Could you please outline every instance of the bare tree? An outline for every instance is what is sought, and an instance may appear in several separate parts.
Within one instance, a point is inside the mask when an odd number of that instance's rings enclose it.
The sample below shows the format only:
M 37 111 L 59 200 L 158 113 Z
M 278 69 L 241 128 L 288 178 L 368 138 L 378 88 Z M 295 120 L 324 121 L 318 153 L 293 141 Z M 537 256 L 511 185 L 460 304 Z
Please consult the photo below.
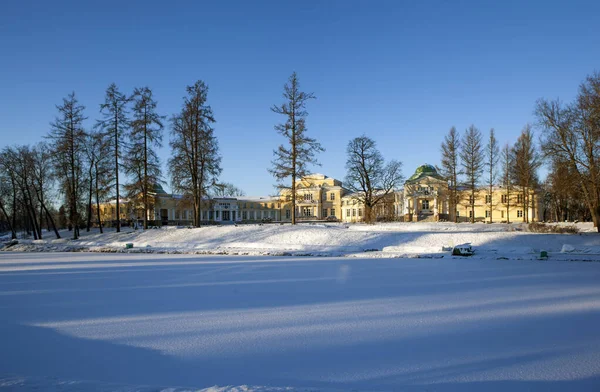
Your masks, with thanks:
M 33 147 L 30 153 L 30 160 L 32 179 L 32 188 L 40 207 L 40 223 L 44 216 L 49 226 L 54 231 L 56 238 L 60 237 L 55 221 L 48 205 L 47 195 L 53 187 L 54 178 L 54 174 L 51 167 L 51 153 L 47 144 L 42 142 Z
M 449 209 L 450 220 L 457 222 L 457 208 L 459 200 L 459 191 L 458 193 L 459 176 L 461 172 L 459 164 L 459 153 L 461 146 L 460 138 L 455 127 L 452 127 L 447 135 L 445 136 L 444 141 L 441 146 L 441 152 L 442 156 L 441 161 L 441 169 L 442 175 L 446 178 L 449 183 L 449 187 L 448 191 L 449 195 Z
M 563 105 L 559 100 L 547 101 L 542 99 L 537 102 L 535 113 L 542 132 L 542 150 L 545 156 L 556 158 L 567 164 L 578 180 L 582 193 L 596 228 L 600 233 L 600 161 L 598 157 L 600 157 L 600 73 L 594 73 L 586 78 L 579 88 L 579 93 L 575 102 L 567 106 Z
M 5 149 L 7 155 L 7 159 L 12 165 L 10 170 L 14 170 L 14 175 L 16 187 L 18 194 L 18 199 L 26 215 L 26 221 L 30 226 L 33 233 L 34 239 L 43 239 L 37 212 L 37 204 L 34 198 L 31 185 L 32 179 L 32 173 L 31 154 L 29 146 L 17 146 L 15 147 L 9 147 Z
M 11 149 L 6 146 L 0 154 L 0 208 L 6 220 L 7 225 L 11 232 L 11 239 L 17 239 L 17 205 L 18 191 L 16 185 L 16 179 L 15 166 L 11 159 Z
M 160 183 L 161 171 L 160 161 L 156 152 L 162 145 L 162 136 L 164 116 L 160 116 L 156 111 L 157 102 L 153 98 L 152 90 L 147 87 L 135 88 L 132 98 L 134 104 L 130 138 L 131 142 L 131 148 L 128 154 L 126 172 L 134 180 L 127 185 L 130 199 L 141 194 L 144 213 L 143 229 L 148 229 L 148 216 L 150 208 L 149 194 L 154 190 L 154 185 Z
M 393 194 L 394 190 L 400 186 L 403 179 L 401 171 L 402 164 L 398 161 L 393 160 L 384 165 L 384 157 L 377 148 L 374 140 L 364 135 L 351 140 L 347 146 L 346 176 L 345 184 L 348 189 L 354 192 L 355 198 L 364 205 L 365 211 L 365 216 L 364 221 L 367 223 L 372 223 L 376 220 L 373 212 L 376 207 L 385 201 L 389 194 Z
M 576 174 L 571 168 L 568 162 L 563 162 L 556 158 L 551 158 L 551 166 L 544 185 L 547 197 L 547 207 L 549 210 L 549 219 L 553 219 L 558 221 L 579 219 L 583 220 L 591 218 Z
M 471 209 L 471 223 L 475 223 L 475 213 L 474 209 L 479 181 L 484 169 L 484 158 L 481 132 L 472 124 L 466 131 L 463 137 L 462 148 L 460 153 L 461 163 L 466 177 L 464 185 L 470 192 L 469 202 Z
M 86 223 L 86 231 L 90 231 L 94 217 L 94 205 L 97 220 L 100 232 L 103 232 L 100 210 L 100 195 L 105 196 L 113 187 L 112 182 L 115 172 L 114 161 L 110 160 L 114 157 L 110 154 L 104 153 L 113 143 L 112 135 L 102 132 L 92 132 L 87 135 L 84 152 L 85 151 L 87 170 L 87 177 L 86 181 L 87 187 L 87 201 L 86 208 L 87 212 Z
M 194 214 L 193 225 L 199 228 L 201 220 L 201 204 L 203 196 L 207 194 L 210 187 L 216 182 L 218 176 L 221 172 L 221 157 L 218 152 L 219 148 L 217 139 L 211 126 L 215 121 L 211 107 L 207 103 L 208 88 L 203 81 L 197 81 L 194 85 L 187 87 L 187 95 L 184 99 L 184 103 L 181 113 L 172 117 L 171 122 L 171 138 L 170 145 L 172 149 L 172 155 L 168 163 L 173 189 L 192 196 L 194 208 Z
M 503 148 L 501 153 L 502 177 L 502 183 L 506 192 L 503 196 L 503 201 L 506 205 L 506 222 L 510 224 L 510 205 L 512 194 L 513 185 L 512 184 L 512 169 L 514 162 L 513 154 L 511 149 L 507 143 Z
M 107 88 L 104 103 L 100 105 L 100 112 L 103 116 L 103 119 L 98 121 L 96 126 L 104 131 L 109 136 L 107 148 L 110 149 L 114 162 L 114 172 L 113 170 L 116 204 L 116 231 L 120 233 L 121 227 L 120 216 L 120 194 L 119 171 L 121 167 L 120 161 L 122 157 L 123 145 L 123 139 L 129 125 L 127 106 L 129 99 L 127 96 L 119 91 L 115 83 L 113 83 Z
M 487 167 L 487 171 L 488 177 L 487 176 L 489 191 L 488 199 L 489 207 L 489 222 L 492 223 L 493 221 L 493 209 L 494 205 L 493 196 L 493 188 L 496 180 L 497 174 L 497 166 L 499 159 L 499 148 L 493 127 L 490 131 L 488 143 L 485 150 L 486 154 L 485 160 L 485 166 Z
M 281 144 L 274 152 L 273 166 L 268 171 L 277 179 L 279 190 L 286 189 L 291 193 L 292 211 L 292 224 L 296 224 L 296 181 L 307 175 L 308 164 L 318 165 L 316 154 L 325 150 L 316 140 L 305 135 L 307 130 L 305 120 L 308 114 L 305 108 L 308 100 L 315 99 L 314 94 L 300 91 L 299 81 L 295 71 L 284 86 L 284 103 L 279 106 L 275 105 L 270 109 L 275 113 L 286 117 L 286 122 L 275 125 L 275 130 L 285 138 L 285 144 Z M 290 187 L 282 183 L 291 177 Z
M 73 92 L 66 98 L 62 100 L 64 104 L 57 106 L 59 113 L 56 119 L 51 125 L 51 130 L 48 136 L 51 142 L 51 149 L 56 172 L 61 181 L 62 189 L 67 201 L 68 211 L 68 220 L 73 230 L 73 239 L 77 239 L 79 235 L 80 214 L 78 208 L 80 201 L 82 182 L 83 150 L 86 132 L 83 127 L 83 122 L 86 118 L 83 114 L 85 107 L 79 103 Z
M 521 202 L 523 209 L 523 222 L 529 222 L 529 207 L 535 202 L 530 199 L 530 190 L 536 186 L 538 181 L 537 174 L 537 170 L 541 163 L 540 157 L 534 144 L 533 133 L 530 126 L 526 125 L 523 129 L 517 141 L 513 147 L 513 163 L 512 170 L 513 182 L 519 187 L 521 194 Z
M 211 194 L 215 197 L 240 197 L 245 196 L 245 192 L 241 189 L 231 183 L 223 182 L 225 183 L 214 184 L 214 190 Z
M 3 215 L 9 230 L 11 231 L 11 238 L 13 239 L 17 238 L 15 227 L 13 225 L 11 216 L 7 208 L 6 200 L 10 197 L 11 191 L 9 186 L 9 182 L 5 180 L 4 173 L 0 172 L 0 210 Z

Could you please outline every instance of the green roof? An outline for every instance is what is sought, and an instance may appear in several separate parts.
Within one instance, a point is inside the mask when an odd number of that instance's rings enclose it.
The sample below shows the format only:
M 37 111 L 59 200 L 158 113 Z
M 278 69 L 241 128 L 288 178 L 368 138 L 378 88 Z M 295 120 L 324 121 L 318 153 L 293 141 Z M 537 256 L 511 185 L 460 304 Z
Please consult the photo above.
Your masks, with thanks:
M 165 190 L 163 188 L 160 184 L 156 183 L 155 183 L 153 187 L 153 192 L 157 194 L 166 194 Z
M 434 166 L 429 164 L 425 164 L 418 167 L 415 172 L 406 182 L 414 182 L 421 179 L 425 177 L 432 177 L 443 181 L 443 177 L 439 174 Z

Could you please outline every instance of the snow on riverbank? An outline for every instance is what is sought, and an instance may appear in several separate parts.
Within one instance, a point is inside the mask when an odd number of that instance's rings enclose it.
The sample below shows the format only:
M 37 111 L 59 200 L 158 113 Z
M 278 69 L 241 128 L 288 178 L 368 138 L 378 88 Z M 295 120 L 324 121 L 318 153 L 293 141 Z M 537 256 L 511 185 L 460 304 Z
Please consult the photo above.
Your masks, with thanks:
M 145 231 L 125 229 L 121 234 L 111 230 L 103 234 L 97 232 L 85 233 L 76 242 L 68 239 L 21 240 L 20 244 L 10 249 L 20 251 L 69 251 L 179 253 L 245 255 L 296 255 L 370 257 L 441 257 L 449 254 L 448 249 L 461 243 L 471 243 L 476 250 L 477 258 L 536 258 L 542 249 L 562 259 L 600 259 L 600 236 L 594 232 L 591 223 L 578 224 L 580 235 L 527 233 L 527 226 L 522 224 L 465 224 L 443 223 L 387 223 L 374 225 L 316 224 L 302 224 L 295 226 L 284 224 L 207 226 L 199 228 L 187 228 L 167 227 Z M 125 249 L 128 243 L 134 244 L 132 249 Z M 67 237 L 70 233 L 64 231 L 63 236 Z

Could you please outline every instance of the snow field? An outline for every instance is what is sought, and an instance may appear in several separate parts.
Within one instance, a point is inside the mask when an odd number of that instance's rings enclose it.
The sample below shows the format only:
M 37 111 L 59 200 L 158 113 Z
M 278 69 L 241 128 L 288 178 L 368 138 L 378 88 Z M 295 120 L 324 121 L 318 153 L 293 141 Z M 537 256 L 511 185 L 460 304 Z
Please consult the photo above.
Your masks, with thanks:
M 600 263 L 524 260 L 484 260 L 475 258 L 411 259 L 254 257 L 139 254 L 1 252 L 0 257 L 0 342 L 0 389 L 15 391 L 49 390 L 62 392 L 80 390 L 103 391 L 368 391 L 506 391 L 597 391 L 600 387 L 600 340 L 597 331 L 600 320 Z

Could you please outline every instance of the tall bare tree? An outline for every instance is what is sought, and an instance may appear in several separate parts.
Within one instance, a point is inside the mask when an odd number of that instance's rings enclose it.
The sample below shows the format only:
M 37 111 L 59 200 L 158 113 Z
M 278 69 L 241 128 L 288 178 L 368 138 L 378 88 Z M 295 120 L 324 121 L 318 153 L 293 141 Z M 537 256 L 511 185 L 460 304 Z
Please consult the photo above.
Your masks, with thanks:
M 296 224 L 296 182 L 308 174 L 307 170 L 309 165 L 318 165 L 316 154 L 325 150 L 314 138 L 307 137 L 306 118 L 308 114 L 306 110 L 306 103 L 310 100 L 315 98 L 314 94 L 301 91 L 296 71 L 289 78 L 285 85 L 283 94 L 284 102 L 280 105 L 275 105 L 270 109 L 275 113 L 285 117 L 285 122 L 275 125 L 275 130 L 284 137 L 285 143 L 280 145 L 274 152 L 273 166 L 268 170 L 276 179 L 280 190 L 287 189 L 291 193 L 292 211 L 292 224 Z M 291 179 L 291 185 L 285 185 L 284 181 Z
M 455 127 L 452 127 L 447 135 L 445 136 L 444 141 L 441 146 L 441 169 L 442 175 L 446 178 L 449 183 L 449 210 L 450 220 L 457 222 L 457 208 L 459 200 L 459 194 L 458 190 L 459 178 L 461 171 L 459 164 L 459 152 L 461 148 L 461 144 L 460 137 Z
M 365 210 L 364 221 L 367 223 L 372 223 L 376 220 L 373 212 L 376 207 L 384 202 L 388 196 L 394 192 L 401 184 L 403 177 L 401 171 L 402 164 L 398 161 L 393 160 L 385 164 L 383 156 L 377 148 L 374 140 L 364 135 L 353 139 L 348 143 L 347 148 L 346 174 L 345 185 L 348 189 L 354 192 L 354 196 L 358 201 L 364 205 Z
M 504 189 L 503 201 L 506 206 L 506 222 L 510 224 L 510 209 L 513 185 L 512 182 L 512 169 L 514 162 L 513 154 L 510 147 L 507 143 L 502 149 L 501 155 L 502 177 L 502 182 Z
M 6 170 L 5 156 L 3 152 L 0 155 L 0 210 L 6 222 L 6 225 L 11 232 L 11 238 L 16 240 L 17 234 L 15 224 L 13 221 L 15 210 L 14 205 L 16 204 L 16 200 L 14 197 L 14 187 L 11 187 L 10 173 Z M 14 203 L 11 208 L 10 200 L 14 200 Z
M 549 213 L 545 219 L 553 219 L 558 221 L 579 219 L 584 220 L 591 218 L 577 176 L 573 171 L 567 162 L 562 162 L 556 158 L 551 158 L 550 170 L 545 181 L 545 190 L 547 194 L 547 201 Z
M 80 105 L 73 92 L 63 99 L 63 105 L 57 105 L 58 115 L 51 125 L 51 130 L 48 136 L 57 175 L 61 181 L 62 189 L 67 201 L 68 215 L 68 221 L 73 231 L 73 239 L 78 239 L 79 233 L 80 216 L 78 207 L 80 202 L 82 183 L 83 151 L 86 133 L 83 127 L 83 122 L 86 118 L 83 114 L 85 107 Z
M 540 157 L 533 139 L 533 133 L 530 126 L 526 125 L 523 129 L 517 141 L 513 147 L 513 160 L 512 172 L 514 183 L 518 186 L 521 193 L 521 204 L 523 208 L 523 222 L 530 222 L 529 209 L 535 202 L 530 199 L 531 189 L 536 187 L 538 181 L 537 174 L 537 170 L 541 163 Z
M 105 154 L 105 152 L 112 143 L 112 135 L 98 131 L 94 131 L 87 135 L 85 146 L 85 153 L 87 169 L 87 176 L 86 180 L 87 190 L 86 210 L 87 214 L 86 219 L 86 231 L 90 231 L 94 217 L 94 204 L 96 208 L 96 217 L 100 232 L 103 232 L 98 198 L 100 189 L 103 188 L 107 190 L 113 188 L 111 183 L 114 176 L 114 168 L 111 154 Z M 96 197 L 94 203 L 94 195 Z
M 54 232 L 56 238 L 61 238 L 48 203 L 48 194 L 52 188 L 55 176 L 51 166 L 51 153 L 47 143 L 41 142 L 32 148 L 30 154 L 30 163 L 32 171 L 32 187 L 35 195 L 40 207 L 40 222 L 44 216 L 49 226 Z
M 207 194 L 210 187 L 217 182 L 218 176 L 221 172 L 221 157 L 219 151 L 218 142 L 211 124 L 215 123 L 212 109 L 207 103 L 208 88 L 204 82 L 199 80 L 192 86 L 187 86 L 187 95 L 184 99 L 184 104 L 180 113 L 171 118 L 171 136 L 170 145 L 172 149 L 172 156 L 169 160 L 168 165 L 173 189 L 180 191 L 187 195 L 191 195 L 193 202 L 194 210 L 193 225 L 199 227 L 201 223 L 201 204 L 203 196 Z
M 481 132 L 472 124 L 466 131 L 463 136 L 462 147 L 460 154 L 461 164 L 466 177 L 464 185 L 470 191 L 470 198 L 469 202 L 471 209 L 471 223 L 475 223 L 475 207 L 476 195 L 478 192 L 478 184 L 484 169 L 484 158 Z
M 96 126 L 104 131 L 108 136 L 109 143 L 108 147 L 114 160 L 114 166 L 113 177 L 115 182 L 116 216 L 116 231 L 120 232 L 121 228 L 120 215 L 120 192 L 119 171 L 121 167 L 121 160 L 123 153 L 123 142 L 124 136 L 129 126 L 128 113 L 127 106 L 129 99 L 125 94 L 121 93 L 114 82 L 107 88 L 104 103 L 100 105 L 100 112 L 104 118 L 97 122 Z
M 32 184 L 32 173 L 31 152 L 29 146 L 17 146 L 13 147 L 6 147 L 3 152 L 3 159 L 10 163 L 8 169 L 11 173 L 13 181 L 14 191 L 17 199 L 24 213 L 24 219 L 27 232 L 30 233 L 29 227 L 33 233 L 34 239 L 42 239 L 42 234 L 39 217 L 37 213 L 37 204 L 33 195 Z
M 135 88 L 132 98 L 134 103 L 130 137 L 131 147 L 126 161 L 128 162 L 126 172 L 134 180 L 126 186 L 130 195 L 130 199 L 141 194 L 144 213 L 143 229 L 148 229 L 148 216 L 150 208 L 149 194 L 154 190 L 154 185 L 160 183 L 161 171 L 160 161 L 156 151 L 162 146 L 162 136 L 164 116 L 160 116 L 156 111 L 157 102 L 154 100 L 152 91 L 149 87 Z
M 489 205 L 489 222 L 492 223 L 493 221 L 493 211 L 494 207 L 493 192 L 493 188 L 496 181 L 497 175 L 497 167 L 499 159 L 499 148 L 493 127 L 490 131 L 490 135 L 485 150 L 485 165 L 487 169 L 487 184 L 489 188 L 489 193 L 487 198 Z
M 16 178 L 15 165 L 12 161 L 13 157 L 12 152 L 12 148 L 6 146 L 0 153 L 0 208 L 6 220 L 7 225 L 11 232 L 11 239 L 17 239 L 17 213 L 18 191 L 16 184 Z
M 571 105 L 565 105 L 558 100 L 550 101 L 540 99 L 537 103 L 535 113 L 542 132 L 542 150 L 545 156 L 557 158 L 569 165 L 570 170 L 574 173 L 578 181 L 587 206 L 589 210 L 596 228 L 600 233 L 600 88 L 600 72 L 588 76 L 580 86 L 577 98 Z

